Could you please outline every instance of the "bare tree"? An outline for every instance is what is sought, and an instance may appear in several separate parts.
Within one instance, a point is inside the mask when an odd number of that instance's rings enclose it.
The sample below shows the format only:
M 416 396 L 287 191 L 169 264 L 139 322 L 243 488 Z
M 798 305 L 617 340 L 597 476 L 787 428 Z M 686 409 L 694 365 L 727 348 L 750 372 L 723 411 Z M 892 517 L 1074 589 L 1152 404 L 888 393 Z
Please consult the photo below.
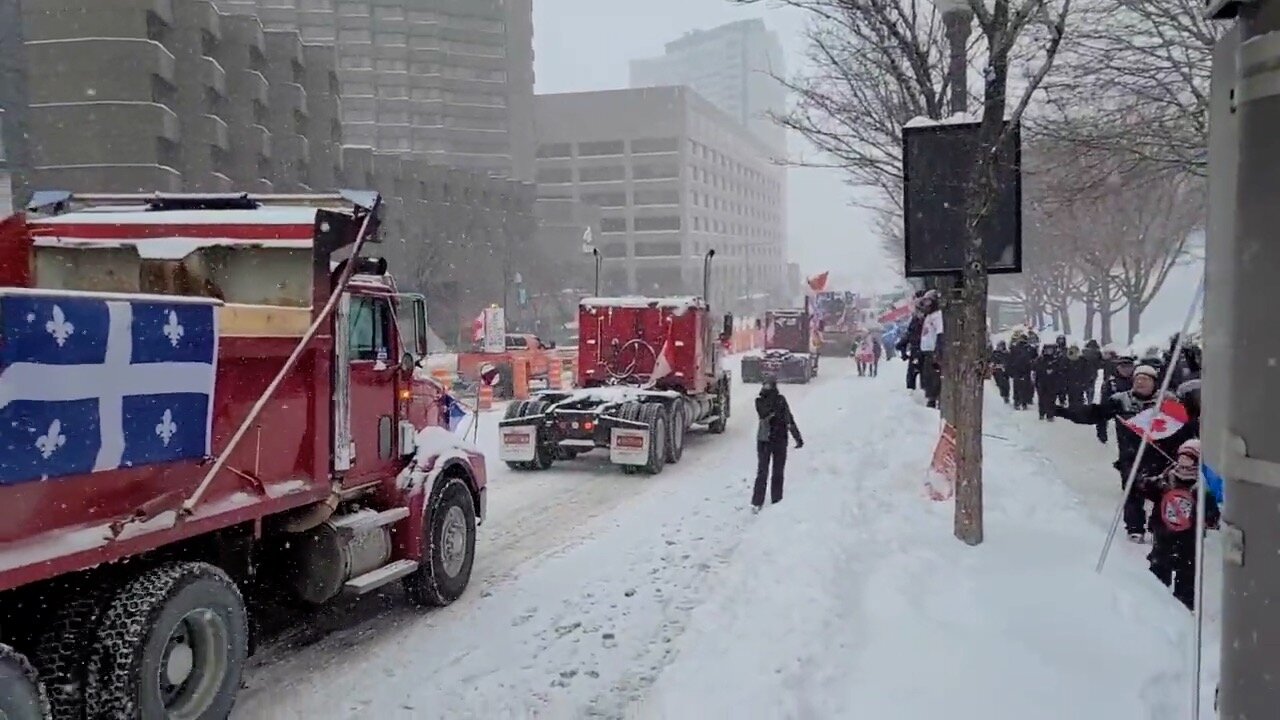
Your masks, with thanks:
M 1037 128 L 1048 135 L 1077 142 L 1081 150 L 1122 158 L 1129 163 L 1203 175 L 1206 171 L 1209 92 L 1212 50 L 1225 27 L 1205 19 L 1201 0 L 1081 0 L 1071 23 L 1072 40 L 1045 86 L 1052 110 L 1037 117 Z
M 1130 343 L 1141 330 L 1141 316 L 1183 255 L 1189 237 L 1201 224 L 1204 209 L 1203 186 L 1198 180 L 1164 174 L 1154 171 L 1136 171 L 1116 180 L 1118 186 L 1106 211 L 1121 249 L 1114 278 L 1128 306 L 1128 339 Z

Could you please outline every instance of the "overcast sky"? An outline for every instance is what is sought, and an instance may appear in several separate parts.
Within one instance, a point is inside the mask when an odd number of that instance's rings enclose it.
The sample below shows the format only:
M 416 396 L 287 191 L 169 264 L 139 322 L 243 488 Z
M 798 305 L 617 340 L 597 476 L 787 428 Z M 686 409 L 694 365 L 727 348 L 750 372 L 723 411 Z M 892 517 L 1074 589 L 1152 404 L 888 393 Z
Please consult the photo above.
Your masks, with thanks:
M 736 20 L 759 16 L 781 36 L 791 74 L 801 69 L 804 51 L 805 13 L 764 3 L 743 6 L 723 0 L 534 0 L 536 92 L 547 93 L 627 88 L 630 59 L 661 55 L 665 43 L 692 29 L 705 29 Z M 788 210 L 789 254 L 805 276 L 829 270 L 845 289 L 867 291 L 890 288 L 898 282 L 887 270 L 867 213 L 849 205 L 855 191 L 844 184 L 838 170 L 792 168 L 788 171 Z M 793 137 L 792 147 L 804 147 Z

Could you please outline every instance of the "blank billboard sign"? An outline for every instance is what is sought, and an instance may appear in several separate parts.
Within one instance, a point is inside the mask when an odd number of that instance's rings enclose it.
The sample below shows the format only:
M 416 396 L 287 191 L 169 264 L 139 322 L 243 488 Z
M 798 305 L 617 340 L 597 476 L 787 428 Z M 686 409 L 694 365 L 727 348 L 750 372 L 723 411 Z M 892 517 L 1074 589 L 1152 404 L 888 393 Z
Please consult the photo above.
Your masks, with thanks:
M 963 268 L 967 196 L 978 160 L 978 123 L 951 124 L 947 123 L 904 127 L 904 205 L 905 275 L 917 277 L 959 274 Z M 998 153 L 996 174 L 998 190 L 994 205 L 980 222 L 979 229 L 983 244 L 983 258 L 990 274 L 1009 274 L 1022 272 L 1020 138 L 1019 128 L 1006 126 L 1005 140 Z

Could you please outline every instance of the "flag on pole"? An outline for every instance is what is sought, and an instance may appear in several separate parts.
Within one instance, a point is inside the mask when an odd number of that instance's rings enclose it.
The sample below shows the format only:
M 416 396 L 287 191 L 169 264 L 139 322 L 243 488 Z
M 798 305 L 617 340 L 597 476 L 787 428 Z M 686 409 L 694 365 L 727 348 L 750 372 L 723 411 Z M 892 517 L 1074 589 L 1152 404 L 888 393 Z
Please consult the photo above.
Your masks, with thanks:
M 806 280 L 810 293 L 816 294 L 825 291 L 829 277 L 829 271 L 825 271 Z
M 446 393 L 443 398 L 444 408 L 443 418 L 446 429 L 452 433 L 464 438 L 470 430 L 475 417 L 474 412 L 462 402 L 450 394 Z
M 1158 407 L 1148 408 L 1128 419 L 1121 421 L 1125 426 L 1140 436 L 1145 434 L 1150 441 L 1162 440 L 1171 436 L 1180 430 L 1190 420 L 1188 410 L 1174 397 L 1165 397 L 1162 404 Z
M 472 322 L 472 343 L 482 343 L 485 338 L 485 312 L 482 310 Z
M 660 380 L 674 373 L 675 362 L 673 336 L 670 326 L 670 321 L 668 321 L 668 328 L 664 342 L 656 357 L 650 380 L 650 385 L 656 384 Z

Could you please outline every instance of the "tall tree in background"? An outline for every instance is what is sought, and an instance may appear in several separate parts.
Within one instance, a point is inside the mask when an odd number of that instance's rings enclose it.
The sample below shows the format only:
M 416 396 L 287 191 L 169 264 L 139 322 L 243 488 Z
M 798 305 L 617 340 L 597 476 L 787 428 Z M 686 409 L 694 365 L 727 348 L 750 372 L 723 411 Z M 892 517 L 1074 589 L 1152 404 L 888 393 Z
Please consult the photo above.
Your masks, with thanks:
M 1072 39 L 1045 85 L 1049 111 L 1037 118 L 1037 129 L 1054 137 L 1076 143 L 1081 150 L 1124 157 L 1129 163 L 1200 175 L 1206 173 L 1209 94 L 1212 49 L 1225 28 L 1204 18 L 1204 0 L 1079 0 L 1070 27 Z

